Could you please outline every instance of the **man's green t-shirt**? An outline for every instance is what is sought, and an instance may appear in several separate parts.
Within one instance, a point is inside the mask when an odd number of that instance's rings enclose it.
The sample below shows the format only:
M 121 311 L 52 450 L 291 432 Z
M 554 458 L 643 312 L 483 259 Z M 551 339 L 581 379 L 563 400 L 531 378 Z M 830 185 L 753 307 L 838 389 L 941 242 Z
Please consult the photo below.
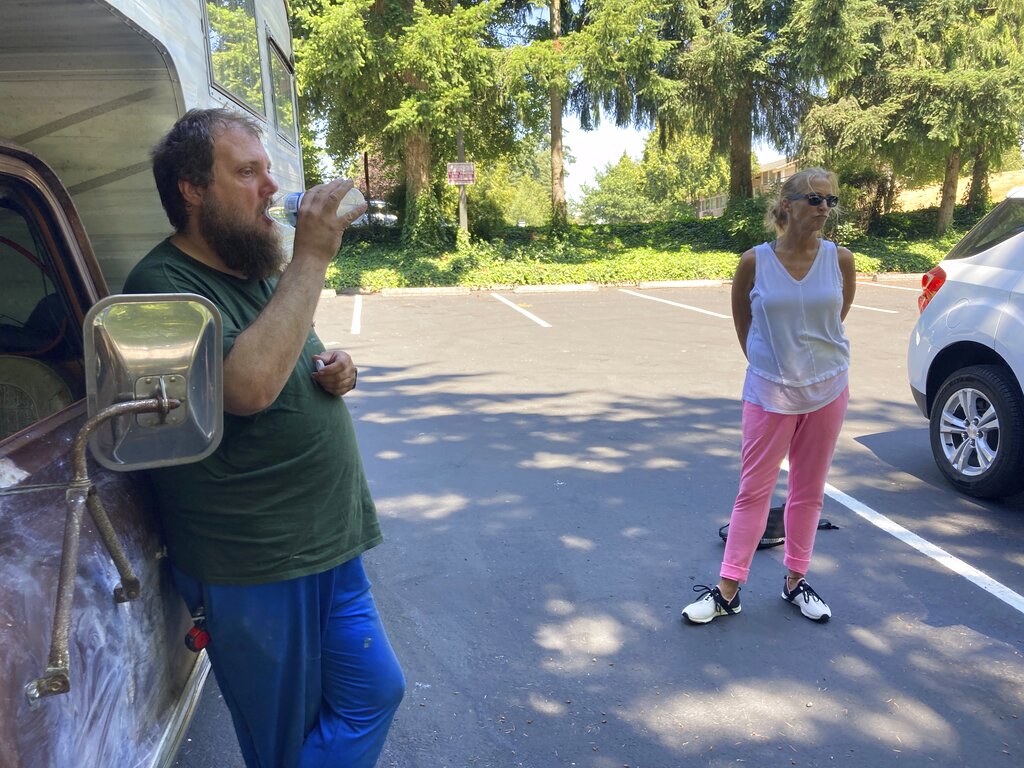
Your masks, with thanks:
M 342 398 L 327 393 L 312 379 L 313 355 L 325 350 L 312 328 L 282 393 L 268 409 L 247 417 L 225 413 L 223 441 L 213 454 L 199 462 L 149 471 L 158 496 L 163 531 L 171 560 L 188 575 L 211 584 L 244 585 L 279 581 L 318 573 L 345 562 L 381 542 L 382 537 L 357 446 L 352 420 Z M 227 358 L 237 336 L 255 320 L 274 293 L 275 280 L 244 280 L 207 267 L 164 240 L 133 269 L 125 285 L 125 293 L 197 293 L 211 300 L 221 312 L 224 332 L 224 354 Z

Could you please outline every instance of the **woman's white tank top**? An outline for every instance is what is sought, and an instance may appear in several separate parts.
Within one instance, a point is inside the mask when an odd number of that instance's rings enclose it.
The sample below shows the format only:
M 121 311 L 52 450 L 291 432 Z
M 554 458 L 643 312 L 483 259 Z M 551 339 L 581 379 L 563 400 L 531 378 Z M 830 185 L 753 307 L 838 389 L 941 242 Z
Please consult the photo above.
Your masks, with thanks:
M 815 259 L 805 277 L 798 281 L 789 274 L 767 242 L 755 247 L 755 280 L 750 294 L 752 322 L 747 341 L 748 375 L 743 398 L 757 402 L 768 410 L 787 412 L 803 412 L 821 407 L 836 398 L 845 388 L 850 359 L 850 346 L 840 318 L 843 300 L 843 277 L 839 267 L 836 244 L 821 239 Z M 798 406 L 774 408 L 760 400 L 779 401 L 778 405 Z M 767 381 L 763 384 L 750 378 L 749 373 Z

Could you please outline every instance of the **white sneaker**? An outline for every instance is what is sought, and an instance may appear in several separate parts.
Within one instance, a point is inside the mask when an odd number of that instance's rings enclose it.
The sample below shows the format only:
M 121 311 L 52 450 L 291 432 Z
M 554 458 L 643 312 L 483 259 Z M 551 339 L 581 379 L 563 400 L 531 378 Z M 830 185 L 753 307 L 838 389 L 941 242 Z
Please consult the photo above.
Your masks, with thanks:
M 781 595 L 784 600 L 798 606 L 803 616 L 813 621 L 821 623 L 827 622 L 831 616 L 831 611 L 829 607 L 808 583 L 803 578 L 791 592 L 788 588 L 788 579 L 784 576 L 784 587 Z
M 741 612 L 739 589 L 732 599 L 727 601 L 722 594 L 718 586 L 694 585 L 693 591 L 702 594 L 697 600 L 685 607 L 682 611 L 682 618 L 692 623 L 699 624 L 707 623 L 719 616 L 733 615 Z

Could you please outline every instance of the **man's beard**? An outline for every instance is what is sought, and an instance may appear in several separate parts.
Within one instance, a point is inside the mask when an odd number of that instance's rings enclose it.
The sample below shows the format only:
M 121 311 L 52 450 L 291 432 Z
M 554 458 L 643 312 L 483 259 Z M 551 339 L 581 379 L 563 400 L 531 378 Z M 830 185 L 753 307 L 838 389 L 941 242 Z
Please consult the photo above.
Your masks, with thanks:
M 280 236 L 276 227 L 261 229 L 255 222 L 248 224 L 230 215 L 213 195 L 207 195 L 200 210 L 199 231 L 202 236 L 229 269 L 245 274 L 250 279 L 266 279 L 280 272 L 285 262 Z

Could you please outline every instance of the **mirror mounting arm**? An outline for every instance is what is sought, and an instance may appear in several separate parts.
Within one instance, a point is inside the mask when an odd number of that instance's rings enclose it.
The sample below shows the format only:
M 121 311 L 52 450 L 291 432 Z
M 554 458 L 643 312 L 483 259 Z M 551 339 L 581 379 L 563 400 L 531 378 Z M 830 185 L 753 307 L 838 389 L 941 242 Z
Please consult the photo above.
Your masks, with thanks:
M 86 451 L 90 435 L 103 423 L 109 419 L 128 414 L 155 413 L 165 415 L 182 404 L 181 400 L 167 398 L 161 386 L 161 396 L 111 405 L 90 418 L 78 433 L 73 448 L 74 475 L 67 491 L 68 506 L 50 650 L 45 675 L 25 685 L 25 693 L 32 705 L 45 696 L 67 693 L 70 689 L 68 642 L 82 519 L 85 509 L 89 510 L 102 540 L 118 571 L 121 581 L 114 591 L 115 602 L 123 602 L 137 598 L 141 592 L 140 584 L 132 569 L 94 486 L 88 476 Z

